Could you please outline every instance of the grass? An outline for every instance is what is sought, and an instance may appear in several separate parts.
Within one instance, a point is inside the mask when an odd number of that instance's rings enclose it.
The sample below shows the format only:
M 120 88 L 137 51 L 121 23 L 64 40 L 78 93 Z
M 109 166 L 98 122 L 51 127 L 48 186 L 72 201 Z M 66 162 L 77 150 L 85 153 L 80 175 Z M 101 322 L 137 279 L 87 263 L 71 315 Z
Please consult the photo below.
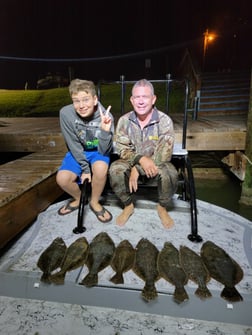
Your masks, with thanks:
M 45 116 L 58 116 L 59 110 L 62 106 L 71 102 L 68 92 L 68 88 L 55 88 L 57 89 L 39 90 L 0 90 L 0 117 L 22 117 Z
M 72 103 L 68 91 L 68 87 L 63 88 L 57 88 L 42 90 L 0 90 L 0 117 L 54 117 L 59 115 L 59 110 L 65 105 Z M 110 104 L 112 107 L 111 111 L 116 120 L 122 113 L 121 104 L 121 86 L 118 84 L 105 84 L 101 86 L 101 95 L 100 99 L 105 108 Z M 184 104 L 183 91 L 183 87 L 176 86 L 171 92 L 169 99 L 169 114 L 182 112 Z M 159 110 L 166 111 L 166 89 L 165 84 L 155 83 L 155 92 L 158 98 L 156 105 Z M 129 84 L 125 90 L 125 95 L 124 112 L 130 111 L 132 107 L 129 100 L 131 93 L 131 87 Z

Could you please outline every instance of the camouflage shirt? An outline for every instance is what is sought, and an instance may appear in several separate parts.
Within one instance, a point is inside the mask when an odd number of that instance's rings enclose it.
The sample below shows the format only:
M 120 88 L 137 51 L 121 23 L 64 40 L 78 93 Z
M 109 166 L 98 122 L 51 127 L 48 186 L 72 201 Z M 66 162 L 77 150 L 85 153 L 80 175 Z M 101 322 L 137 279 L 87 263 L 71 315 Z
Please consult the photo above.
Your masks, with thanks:
M 133 166 L 137 164 L 142 156 L 146 156 L 151 157 L 157 166 L 164 162 L 170 161 L 172 156 L 174 141 L 174 133 L 173 122 L 168 115 L 158 110 L 154 106 L 152 117 L 149 123 L 142 130 L 138 122 L 136 113 L 132 111 L 120 117 L 117 124 L 116 131 L 116 149 L 120 157 L 121 158 L 126 160 Z

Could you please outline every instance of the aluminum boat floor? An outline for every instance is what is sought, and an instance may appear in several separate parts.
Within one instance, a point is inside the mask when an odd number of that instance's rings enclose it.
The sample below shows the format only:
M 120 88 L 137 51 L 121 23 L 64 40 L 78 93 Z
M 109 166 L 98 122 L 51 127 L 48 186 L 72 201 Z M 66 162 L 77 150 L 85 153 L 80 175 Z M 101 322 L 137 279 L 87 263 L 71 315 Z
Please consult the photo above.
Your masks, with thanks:
M 174 197 L 170 212 L 175 222 L 175 226 L 169 230 L 164 229 L 155 210 L 155 202 L 138 199 L 135 212 L 124 227 L 118 227 L 115 223 L 115 218 L 121 209 L 111 196 L 109 200 L 105 200 L 105 204 L 115 217 L 110 223 L 104 224 L 98 221 L 87 205 L 84 218 L 85 233 L 77 235 L 72 232 L 77 224 L 77 211 L 65 216 L 59 216 L 56 211 L 64 202 L 56 203 L 39 215 L 36 221 L 0 258 L 0 300 L 1 304 L 0 323 L 0 334 L 53 334 L 57 331 L 61 334 L 170 334 L 237 334 L 252 335 L 252 320 L 251 316 L 252 302 L 252 222 L 228 210 L 197 200 L 198 214 L 198 230 L 204 241 L 210 240 L 222 247 L 239 263 L 244 272 L 244 277 L 236 287 L 245 300 L 238 303 L 230 303 L 219 296 L 224 286 L 212 279 L 207 285 L 213 297 L 202 302 L 194 293 L 197 286 L 190 280 L 185 288 L 189 296 L 189 301 L 179 305 L 173 301 L 174 286 L 162 279 L 156 282 L 159 297 L 148 304 L 140 297 L 144 282 L 131 271 L 124 274 L 124 285 L 114 285 L 109 280 L 114 272 L 110 266 L 99 273 L 99 286 L 88 288 L 78 284 L 88 271 L 86 266 L 66 274 L 65 285 L 47 285 L 40 282 L 41 272 L 36 264 L 39 256 L 52 241 L 60 235 L 68 245 L 81 236 L 85 236 L 89 242 L 101 231 L 106 231 L 117 245 L 122 239 L 128 239 L 134 247 L 142 237 L 146 237 L 154 243 L 158 249 L 162 248 L 165 241 L 171 241 L 176 247 L 186 245 L 198 253 L 203 243 L 190 242 L 187 237 L 190 232 L 190 214 L 186 203 Z

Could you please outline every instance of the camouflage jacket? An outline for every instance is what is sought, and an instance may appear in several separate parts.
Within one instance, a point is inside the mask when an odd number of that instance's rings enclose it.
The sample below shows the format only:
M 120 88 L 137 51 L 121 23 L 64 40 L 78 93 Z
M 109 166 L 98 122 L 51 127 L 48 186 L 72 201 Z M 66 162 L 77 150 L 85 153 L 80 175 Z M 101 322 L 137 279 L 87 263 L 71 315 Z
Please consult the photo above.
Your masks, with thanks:
M 174 133 L 173 122 L 168 115 L 158 110 L 154 106 L 152 117 L 148 125 L 147 125 L 141 130 L 140 126 L 137 119 L 136 113 L 132 111 L 120 117 L 117 124 L 116 131 L 116 149 L 120 157 L 121 158 L 126 160 L 133 166 L 137 164 L 142 156 L 147 156 L 152 158 L 157 166 L 166 161 L 170 161 L 172 156 L 174 141 Z

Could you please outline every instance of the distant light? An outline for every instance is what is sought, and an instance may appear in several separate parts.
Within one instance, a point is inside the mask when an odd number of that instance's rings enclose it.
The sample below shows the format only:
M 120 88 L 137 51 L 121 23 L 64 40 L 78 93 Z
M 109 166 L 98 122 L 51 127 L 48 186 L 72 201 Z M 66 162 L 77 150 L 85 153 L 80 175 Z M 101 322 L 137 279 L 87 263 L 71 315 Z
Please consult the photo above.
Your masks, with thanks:
M 217 36 L 215 33 L 209 33 L 208 30 L 204 33 L 205 39 L 208 41 L 206 42 L 211 42 L 215 40 Z
M 212 41 L 214 38 L 214 36 L 213 35 L 209 35 L 208 37 L 208 41 Z
M 210 33 L 208 29 L 207 28 L 203 35 L 204 36 L 203 45 L 203 63 L 202 68 L 204 69 L 205 62 L 206 52 L 208 48 L 208 44 L 211 43 L 216 39 L 217 36 L 218 35 L 214 33 Z

